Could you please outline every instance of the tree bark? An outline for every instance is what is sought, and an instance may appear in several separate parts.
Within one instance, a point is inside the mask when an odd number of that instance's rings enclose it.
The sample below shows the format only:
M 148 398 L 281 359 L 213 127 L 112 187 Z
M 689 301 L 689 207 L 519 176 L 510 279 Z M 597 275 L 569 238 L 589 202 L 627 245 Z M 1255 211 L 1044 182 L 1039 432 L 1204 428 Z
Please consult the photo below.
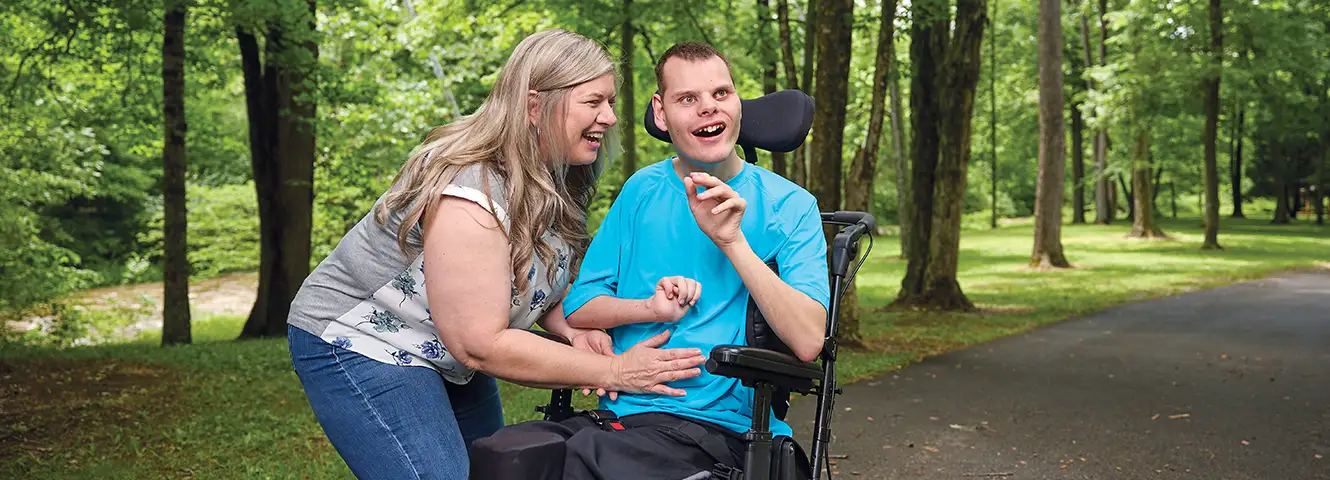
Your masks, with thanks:
M 163 263 L 164 282 L 162 344 L 166 345 L 191 343 L 191 315 L 188 295 L 190 274 L 187 245 L 186 148 L 187 124 L 184 110 L 185 96 L 185 80 L 184 76 L 185 54 L 184 38 L 188 4 L 182 1 L 168 1 L 164 21 L 162 60 L 164 141 L 163 148 L 163 166 L 164 240 Z
M 1287 160 L 1284 140 L 1280 134 L 1281 138 L 1269 139 L 1274 147 L 1267 150 L 1274 175 L 1276 198 L 1276 207 L 1271 224 L 1290 224 L 1289 185 L 1287 174 Z
M 1081 110 L 1082 104 L 1073 93 L 1073 99 L 1070 105 L 1070 109 L 1072 152 L 1072 200 L 1073 204 L 1072 217 L 1072 224 L 1085 224 L 1085 199 L 1084 140 L 1085 118 Z M 1073 88 L 1088 92 L 1090 82 L 1083 79 L 1084 69 L 1089 67 L 1090 63 L 1080 64 L 1074 56 L 1069 59 Z M 1086 18 L 1083 14 L 1079 22 L 1083 52 L 1087 62 L 1090 55 L 1087 34 L 1088 28 Z
M 1095 224 L 1111 224 L 1115 216 L 1115 203 L 1112 198 L 1113 192 L 1111 180 L 1106 173 L 1107 166 L 1106 161 L 1108 142 L 1107 130 L 1102 124 L 1098 124 L 1095 129 L 1095 136 L 1093 157 L 1096 175 L 1095 190 L 1096 212 Z M 1097 14 L 1099 22 L 1098 63 L 1101 67 L 1106 65 L 1107 11 L 1107 0 L 1099 0 Z M 1088 60 L 1087 64 L 1094 64 Z M 1087 48 L 1087 61 L 1089 55 Z
M 1232 199 L 1232 209 L 1231 218 L 1245 218 L 1243 211 L 1243 197 L 1241 180 L 1244 126 L 1245 120 L 1245 110 L 1241 102 L 1237 102 L 1237 116 L 1234 128 L 1234 139 L 1235 145 L 1230 160 L 1231 165 L 1230 172 L 1230 179 Z
M 759 38 L 758 46 L 760 59 L 764 68 L 763 77 L 763 90 L 766 95 L 777 91 L 777 70 L 779 59 L 771 43 L 771 24 L 769 0 L 758 0 L 757 7 Z M 772 166 L 772 172 L 785 177 L 787 168 L 785 152 L 771 152 Z
M 998 119 L 996 107 L 996 79 L 997 75 L 996 36 L 989 38 L 990 64 L 990 167 L 990 228 L 995 230 L 998 226 L 998 162 L 996 148 L 997 141 L 996 130 Z M 996 0 L 994 0 L 993 9 L 993 17 L 996 18 Z
M 1149 132 L 1148 127 L 1140 126 L 1136 136 L 1136 143 L 1133 155 L 1133 168 L 1132 172 L 1133 186 L 1132 198 L 1133 210 L 1133 226 L 1128 236 L 1134 238 L 1166 238 L 1164 232 L 1156 226 L 1154 219 L 1154 211 L 1151 190 L 1151 171 L 1148 164 L 1149 148 L 1148 138 Z
M 941 124 L 938 130 L 939 151 L 934 189 L 933 229 L 929 245 L 929 260 L 925 275 L 925 295 L 929 307 L 943 310 L 972 311 L 976 308 L 963 293 L 956 278 L 959 264 L 959 244 L 969 162 L 971 155 L 972 124 L 975 94 L 980 71 L 982 38 L 987 23 L 986 0 L 958 0 L 955 30 L 945 49 L 938 104 Z M 940 30 L 945 31 L 945 23 Z
M 942 11 L 947 5 L 939 0 L 926 0 L 911 3 L 912 12 L 910 54 L 912 71 L 910 92 L 912 145 L 911 149 L 911 191 L 913 203 L 911 228 L 907 244 L 907 269 L 898 295 L 892 306 L 911 307 L 925 305 L 925 274 L 929 261 L 929 246 L 932 233 L 934 179 L 938 160 L 938 63 L 944 50 L 948 20 Z
M 635 36 L 632 12 L 632 0 L 623 0 L 623 19 L 621 35 L 621 81 L 622 99 L 620 103 L 622 107 L 622 117 L 631 125 L 638 121 L 636 112 L 634 56 L 635 52 L 634 41 Z M 636 128 L 621 128 L 623 147 L 623 178 L 625 182 L 637 171 L 638 167 L 636 147 Z
M 1209 5 L 1211 71 L 1204 82 L 1206 119 L 1204 135 L 1204 180 L 1205 196 L 1204 223 L 1204 241 L 1201 249 L 1222 249 L 1217 239 L 1219 228 L 1219 198 L 1217 162 L 1217 135 L 1220 99 L 1220 88 L 1223 50 L 1222 41 L 1222 16 L 1220 0 L 1210 0 Z
M 848 87 L 853 19 L 853 4 L 851 0 L 822 0 L 818 2 L 817 57 L 816 82 L 818 94 L 813 121 L 815 126 L 810 150 L 814 161 L 809 163 L 810 173 L 816 173 L 808 178 L 809 189 L 817 199 L 819 208 L 825 211 L 839 209 L 841 205 L 842 154 Z M 858 297 L 848 290 L 841 304 L 842 312 L 837 335 L 841 342 L 850 345 L 860 345 Z
M 902 104 L 899 87 L 899 81 L 900 77 L 898 68 L 893 68 L 890 77 L 891 113 L 890 117 L 892 136 L 892 144 L 896 177 L 897 205 L 899 228 L 899 236 L 901 244 L 899 258 L 905 259 L 910 249 L 911 228 L 914 223 L 914 210 L 908 202 L 912 197 L 909 176 L 909 164 L 906 153 L 904 152 L 903 127 L 901 116 Z M 896 58 L 893 52 L 893 66 Z M 894 41 L 892 49 L 894 53 Z
M 876 50 L 874 73 L 872 79 L 873 88 L 868 127 L 863 144 L 857 149 L 845 187 L 846 196 L 844 206 L 847 210 L 871 212 L 873 187 L 877 169 L 887 100 L 888 78 L 894 68 L 893 61 L 893 50 L 895 0 L 882 0 L 881 5 L 881 22 Z
M 802 79 L 800 83 L 807 95 L 814 96 L 816 86 L 813 76 L 815 59 L 814 54 L 817 49 L 818 38 L 819 14 L 818 0 L 808 0 L 805 18 L 805 43 L 803 51 Z M 812 168 L 814 159 L 809 146 L 800 146 L 794 153 L 790 162 L 791 178 L 796 184 L 806 187 L 810 186 L 808 177 Z
M 792 43 L 790 37 L 791 33 L 789 25 L 788 0 L 777 0 L 777 14 L 780 46 L 782 52 L 781 56 L 784 68 L 786 81 L 786 88 L 793 89 L 800 89 L 800 84 L 798 80 L 798 72 L 795 65 Z M 796 167 L 801 171 L 804 163 L 804 148 L 802 144 L 791 153 L 786 163 L 784 171 L 775 171 L 781 175 L 793 179 Z
M 1040 0 L 1038 36 L 1039 92 L 1039 113 L 1040 133 L 1038 178 L 1036 188 L 1034 244 L 1030 263 L 1033 268 L 1066 268 L 1070 266 L 1063 253 L 1060 234 L 1065 161 L 1065 126 L 1063 118 L 1062 61 L 1061 0 Z
M 310 268 L 310 235 L 312 226 L 315 102 L 314 70 L 318 54 L 314 25 L 315 4 L 312 0 L 305 3 L 306 10 L 289 24 L 270 25 L 261 59 L 255 36 L 240 26 L 237 33 L 241 54 L 250 130 L 251 157 L 259 209 L 261 249 L 258 294 L 240 338 L 285 336 L 289 306 Z

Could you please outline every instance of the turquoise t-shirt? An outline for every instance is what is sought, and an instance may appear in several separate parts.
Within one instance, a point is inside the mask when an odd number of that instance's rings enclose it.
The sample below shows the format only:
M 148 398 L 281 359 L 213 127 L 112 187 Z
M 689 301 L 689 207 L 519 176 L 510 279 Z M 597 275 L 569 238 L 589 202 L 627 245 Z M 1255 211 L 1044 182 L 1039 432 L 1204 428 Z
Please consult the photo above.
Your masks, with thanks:
M 609 330 L 617 353 L 669 328 L 670 339 L 662 348 L 698 348 L 707 356 L 716 344 L 746 344 L 746 312 L 750 295 L 730 261 L 699 228 L 689 208 L 682 180 L 675 173 L 670 158 L 637 171 L 626 183 L 591 242 L 575 282 L 563 302 L 567 316 L 601 294 L 626 299 L 649 299 L 660 277 L 679 275 L 699 281 L 703 290 L 697 302 L 678 322 L 623 325 Z M 741 229 L 753 250 L 764 261 L 776 260 L 782 281 L 828 307 L 830 295 L 825 240 L 816 199 L 802 187 L 757 165 L 745 163 L 741 172 L 726 183 L 747 201 Z M 603 396 L 599 406 L 621 416 L 649 412 L 664 412 L 715 423 L 743 434 L 752 427 L 752 389 L 731 378 L 713 375 L 703 370 L 700 376 L 669 384 L 686 391 L 687 396 L 675 397 L 656 394 L 621 394 L 615 402 Z M 771 415 L 771 432 L 792 437 L 790 426 Z

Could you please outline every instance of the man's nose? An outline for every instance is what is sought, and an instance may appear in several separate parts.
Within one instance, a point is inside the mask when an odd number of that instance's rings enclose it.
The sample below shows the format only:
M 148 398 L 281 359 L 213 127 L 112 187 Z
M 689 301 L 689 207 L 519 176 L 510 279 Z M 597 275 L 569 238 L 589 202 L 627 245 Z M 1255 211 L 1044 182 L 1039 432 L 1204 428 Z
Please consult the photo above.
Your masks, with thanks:
M 718 108 L 718 102 L 708 96 L 703 96 L 701 100 L 700 99 L 699 115 L 710 115 L 715 113 Z

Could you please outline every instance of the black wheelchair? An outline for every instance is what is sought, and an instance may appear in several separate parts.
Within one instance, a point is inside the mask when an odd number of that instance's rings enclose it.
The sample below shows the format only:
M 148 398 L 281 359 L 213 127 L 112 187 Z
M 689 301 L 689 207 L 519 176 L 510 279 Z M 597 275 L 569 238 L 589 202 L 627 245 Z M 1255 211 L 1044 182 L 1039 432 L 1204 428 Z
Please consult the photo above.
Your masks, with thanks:
M 875 218 L 864 212 L 836 211 L 822 213 L 822 223 L 836 230 L 831 245 L 829 264 L 831 302 L 827 313 L 825 342 L 820 355 L 821 363 L 799 361 L 767 324 L 754 300 L 750 299 L 747 309 L 746 345 L 719 345 L 714 347 L 705 366 L 708 372 L 737 379 L 754 391 L 753 427 L 743 436 L 746 451 L 739 469 L 717 466 L 709 478 L 729 480 L 788 480 L 821 479 L 823 465 L 831 477 L 827 449 L 830 439 L 835 396 L 841 392 L 836 386 L 837 331 L 839 307 L 844 290 L 871 249 Z M 798 90 L 786 90 L 743 101 L 740 136 L 737 142 L 744 150 L 747 161 L 755 162 L 757 149 L 787 153 L 802 144 L 811 127 L 813 99 Z M 773 438 L 768 421 L 773 412 L 778 419 L 785 420 L 791 393 L 817 396 L 816 416 L 812 437 L 811 463 L 795 440 L 788 437 Z M 515 478 L 513 473 L 530 467 L 523 464 L 523 457 L 512 452 L 472 452 L 471 479 Z M 599 422 L 612 413 L 603 411 L 576 412 L 572 407 L 572 389 L 552 391 L 550 403 L 537 408 L 545 420 L 558 422 L 576 415 L 586 415 Z M 669 135 L 656 127 L 649 103 L 643 121 L 646 130 L 657 139 L 670 143 Z M 562 444 L 520 445 L 513 448 L 546 449 L 545 456 L 561 456 Z M 569 343 L 567 339 L 543 332 L 533 332 L 555 341 Z M 863 256 L 858 255 L 860 241 L 867 234 L 869 241 Z M 769 264 L 771 268 L 779 271 L 779 265 Z

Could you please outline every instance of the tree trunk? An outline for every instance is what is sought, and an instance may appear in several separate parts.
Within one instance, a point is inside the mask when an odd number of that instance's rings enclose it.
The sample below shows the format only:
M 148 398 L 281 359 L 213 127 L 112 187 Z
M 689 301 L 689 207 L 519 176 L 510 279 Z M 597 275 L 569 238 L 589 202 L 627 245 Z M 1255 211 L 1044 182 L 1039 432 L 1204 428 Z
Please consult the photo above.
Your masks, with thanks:
M 821 210 L 838 210 L 841 204 L 842 152 L 847 100 L 853 13 L 852 0 L 822 0 L 818 2 L 817 57 L 816 82 L 818 94 L 813 121 L 814 128 L 811 148 L 812 160 L 809 164 L 809 190 L 815 195 Z M 842 302 L 842 314 L 837 335 L 842 342 L 849 345 L 862 345 L 859 330 L 859 312 L 856 295 L 850 289 Z
M 798 80 L 798 72 L 795 65 L 793 50 L 789 25 L 788 0 L 777 0 L 777 10 L 779 38 L 786 81 L 786 88 L 793 89 L 801 89 Z M 774 172 L 788 178 L 793 178 L 793 172 L 797 168 L 802 171 L 804 155 L 804 149 L 802 144 L 792 152 L 785 166 L 786 171 L 776 171 Z
M 314 36 L 314 1 L 308 1 L 306 14 L 288 24 L 270 26 L 261 60 L 255 36 L 241 27 L 236 30 L 242 58 L 252 158 L 260 218 L 261 251 L 258 292 L 255 302 L 240 338 L 285 336 L 289 306 L 310 268 L 310 235 L 312 226 L 315 100 L 314 73 L 318 52 Z
M 1070 267 L 1063 253 L 1060 234 L 1065 162 L 1065 128 L 1063 116 L 1062 59 L 1061 0 L 1040 0 L 1038 35 L 1039 91 L 1039 116 L 1040 130 L 1038 179 L 1036 189 L 1034 247 L 1030 261 L 1032 267 L 1041 268 L 1053 267 L 1064 268 Z
M 802 79 L 800 83 L 805 93 L 811 96 L 815 95 L 815 85 L 813 75 L 815 58 L 814 53 L 817 48 L 818 37 L 819 13 L 818 0 L 808 0 L 805 18 L 805 43 L 803 51 Z M 791 180 L 797 184 L 806 187 L 810 186 L 808 178 L 814 158 L 810 151 L 810 146 L 800 146 L 794 153 L 790 162 L 791 169 Z
M 988 42 L 990 55 L 990 146 L 990 228 L 995 230 L 998 226 L 998 194 L 997 190 L 998 184 L 998 162 L 996 150 L 997 139 L 996 128 L 998 117 L 996 107 L 996 79 L 997 75 L 996 36 L 991 36 Z M 994 0 L 992 18 L 996 18 L 996 0 Z
M 892 306 L 908 307 L 925 305 L 925 274 L 929 261 L 929 247 L 932 231 L 934 179 L 938 160 L 938 70 L 946 39 L 947 17 L 929 12 L 947 6 L 938 0 L 912 2 L 910 55 L 912 68 L 910 96 L 911 108 L 911 170 L 912 218 L 907 247 L 907 269 L 898 295 Z M 938 15 L 940 19 L 929 19 L 928 15 Z
M 1237 110 L 1237 116 L 1234 128 L 1234 139 L 1235 145 L 1231 158 L 1230 180 L 1232 199 L 1232 209 L 1231 218 L 1246 218 L 1243 212 L 1242 173 L 1242 161 L 1245 112 L 1244 106 L 1238 101 Z
M 1205 190 L 1204 229 L 1204 241 L 1201 249 L 1222 249 L 1217 239 L 1219 228 L 1219 195 L 1217 163 L 1217 135 L 1220 99 L 1220 88 L 1223 50 L 1222 41 L 1222 16 L 1220 0 L 1210 0 L 1209 5 L 1210 33 L 1210 53 L 1212 70 L 1204 81 L 1206 121 L 1204 135 L 1204 186 Z
M 873 87 L 869 121 L 864 143 L 857 149 L 845 187 L 845 209 L 856 211 L 871 212 L 874 180 L 876 176 L 887 100 L 887 78 L 893 71 L 893 50 L 895 0 L 882 0 L 881 5 L 881 17 L 872 83 Z
M 621 35 L 621 92 L 622 117 L 631 125 L 638 121 L 636 112 L 634 55 L 635 51 L 634 42 L 635 34 L 632 19 L 632 0 L 623 0 L 623 19 Z M 625 182 L 637 171 L 636 128 L 621 128 L 623 155 L 623 178 Z
M 958 0 L 955 30 L 945 49 L 938 106 L 941 113 L 938 134 L 939 151 L 934 189 L 933 227 L 929 248 L 929 260 L 925 276 L 925 295 L 929 307 L 946 310 L 971 311 L 976 309 L 963 293 L 956 278 L 959 264 L 959 244 L 969 162 L 971 155 L 972 124 L 975 94 L 980 71 L 982 38 L 987 21 L 986 0 Z M 939 30 L 946 31 L 944 23 Z
M 896 177 L 897 205 L 899 228 L 899 236 L 901 244 L 899 258 L 905 259 L 910 249 L 909 244 L 911 228 L 914 223 L 914 210 L 908 202 L 912 198 L 909 177 L 909 162 L 904 151 L 903 134 L 903 128 L 901 116 L 902 104 L 899 87 L 899 73 L 898 68 L 893 68 L 890 76 L 891 116 L 892 144 Z M 895 55 L 893 54 L 893 65 L 895 65 Z
M 1095 189 L 1096 215 L 1095 224 L 1111 224 L 1115 216 L 1115 203 L 1112 198 L 1113 192 L 1111 180 L 1106 173 L 1107 166 L 1106 162 L 1108 143 L 1107 129 L 1101 124 L 1096 127 L 1093 153 L 1096 177 Z M 1099 8 L 1097 14 L 1099 20 L 1098 65 L 1106 66 L 1107 10 L 1107 0 L 1098 0 Z
M 1072 157 L 1072 186 L 1073 192 L 1072 199 L 1073 203 L 1072 218 L 1072 224 L 1085 224 L 1085 199 L 1084 178 L 1085 172 L 1083 143 L 1084 121 L 1081 111 L 1081 103 L 1072 103 L 1070 110 L 1071 123 Z
M 1289 185 L 1286 165 L 1287 161 L 1283 138 L 1273 139 L 1275 148 L 1271 148 L 1269 153 L 1275 182 L 1276 207 L 1271 224 L 1290 224 Z
M 1134 238 L 1166 238 L 1165 234 L 1155 225 L 1151 187 L 1151 171 L 1148 165 L 1149 147 L 1148 139 L 1149 131 L 1148 127 L 1140 127 L 1136 135 L 1136 143 L 1133 155 L 1133 168 L 1132 172 L 1133 186 L 1132 198 L 1133 210 L 1133 226 L 1128 236 Z
M 764 68 L 763 81 L 763 90 L 766 95 L 777 91 L 777 70 L 779 59 L 771 42 L 770 28 L 771 24 L 769 0 L 758 0 L 757 7 L 759 38 L 758 46 L 760 59 Z M 772 171 L 784 177 L 787 169 L 786 162 L 786 155 L 782 152 L 771 152 L 772 164 Z
M 187 245 L 186 150 L 187 123 L 184 110 L 185 94 L 184 66 L 185 62 L 184 40 L 187 10 L 187 4 L 182 1 L 169 1 L 165 12 L 162 60 L 164 140 L 163 149 L 163 164 L 164 240 L 163 263 L 164 283 L 162 345 L 191 343 L 191 315 L 188 295 L 190 274 Z

